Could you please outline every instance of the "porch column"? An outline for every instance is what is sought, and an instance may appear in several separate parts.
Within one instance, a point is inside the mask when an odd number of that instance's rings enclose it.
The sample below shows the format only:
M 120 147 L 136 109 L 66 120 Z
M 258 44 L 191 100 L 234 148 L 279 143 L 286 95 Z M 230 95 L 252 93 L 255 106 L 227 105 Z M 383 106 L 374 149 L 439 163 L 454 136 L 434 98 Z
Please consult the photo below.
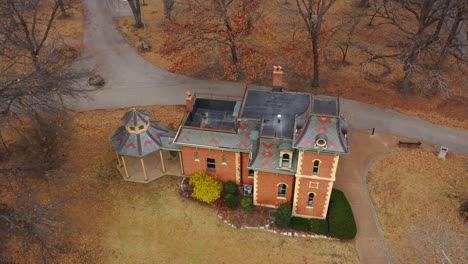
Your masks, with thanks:
M 118 163 L 118 167 L 122 167 L 122 164 L 120 158 L 120 156 L 117 151 L 116 154 Z
M 147 173 L 145 167 L 143 158 L 140 158 L 141 163 L 143 171 L 144 176 L 144 180 L 147 181 L 148 181 Z
M 165 172 L 166 172 L 166 168 L 165 167 L 163 155 L 161 150 L 159 151 L 162 167 L 162 171 Z
M 181 175 L 184 175 L 184 170 L 183 165 L 181 152 L 179 151 L 178 153 L 179 157 L 180 167 Z
M 124 156 L 122 156 L 122 161 L 125 173 L 125 177 L 127 178 L 131 178 L 130 177 L 128 173 L 127 167 L 125 161 Z

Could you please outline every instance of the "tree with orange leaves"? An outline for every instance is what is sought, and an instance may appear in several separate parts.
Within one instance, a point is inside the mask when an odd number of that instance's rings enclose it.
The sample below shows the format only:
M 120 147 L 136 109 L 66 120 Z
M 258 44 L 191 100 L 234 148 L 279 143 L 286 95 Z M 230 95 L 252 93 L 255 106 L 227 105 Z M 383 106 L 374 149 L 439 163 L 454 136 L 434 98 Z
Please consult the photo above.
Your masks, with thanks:
M 260 0 L 186 0 L 177 3 L 188 6 L 191 14 L 181 19 L 176 18 L 166 24 L 164 30 L 168 37 L 160 49 L 160 53 L 165 57 L 174 62 L 170 70 L 175 72 L 179 72 L 196 67 L 199 56 L 211 51 L 220 51 L 219 57 L 224 71 L 224 78 L 234 80 L 245 79 L 249 80 L 256 79 L 261 73 L 253 72 L 251 67 L 258 68 L 263 62 L 264 51 L 260 51 L 260 46 L 253 41 L 250 37 L 254 30 L 260 30 L 255 27 L 261 18 L 259 8 Z

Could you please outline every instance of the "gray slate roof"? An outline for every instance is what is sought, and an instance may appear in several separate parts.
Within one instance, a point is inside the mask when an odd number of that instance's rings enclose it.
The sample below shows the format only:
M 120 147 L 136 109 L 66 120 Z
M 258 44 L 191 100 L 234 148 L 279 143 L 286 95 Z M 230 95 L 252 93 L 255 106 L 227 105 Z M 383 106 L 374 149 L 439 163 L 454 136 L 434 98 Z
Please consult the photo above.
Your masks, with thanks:
M 181 148 L 173 144 L 174 133 L 169 131 L 160 121 L 151 121 L 147 131 L 137 134 L 129 133 L 124 126 L 118 128 L 112 137 L 111 143 L 115 150 L 121 155 L 136 157 L 143 157 L 151 153 L 163 149 L 174 150 L 178 150 Z
M 149 112 L 142 110 L 134 109 L 130 111 L 125 113 L 121 120 L 126 126 L 138 126 L 146 124 L 150 120 L 150 116 Z
M 237 132 L 205 130 L 197 128 L 185 127 L 186 126 L 180 128 L 177 138 L 173 141 L 178 145 L 195 146 L 212 148 L 227 149 L 242 151 L 247 151 L 252 149 L 252 140 L 251 135 L 258 134 L 260 120 L 244 119 L 239 121 Z
M 340 126 L 339 117 L 315 115 L 313 114 L 309 116 L 306 126 L 304 128 L 297 131 L 294 137 L 294 148 L 298 149 L 320 151 L 327 152 L 331 152 L 346 153 L 349 151 L 347 141 L 347 139 L 342 135 Z M 326 135 L 327 141 L 327 148 L 322 148 L 315 146 L 316 137 L 320 134 Z
M 280 150 L 287 150 L 283 148 L 288 144 L 289 148 L 288 150 L 292 150 L 292 140 L 288 139 L 284 139 L 264 138 L 263 137 L 259 139 L 259 143 L 252 156 L 253 157 L 249 165 L 250 169 L 265 171 L 275 172 L 285 174 L 295 174 L 297 167 L 297 155 L 294 155 L 295 159 L 293 159 L 292 168 L 289 170 L 279 169 L 280 159 Z

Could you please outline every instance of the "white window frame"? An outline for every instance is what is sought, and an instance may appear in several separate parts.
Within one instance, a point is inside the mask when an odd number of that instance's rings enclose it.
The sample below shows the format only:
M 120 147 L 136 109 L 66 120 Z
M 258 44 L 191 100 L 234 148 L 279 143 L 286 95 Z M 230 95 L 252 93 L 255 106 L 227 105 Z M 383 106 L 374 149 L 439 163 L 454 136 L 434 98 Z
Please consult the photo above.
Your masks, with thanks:
M 315 159 L 314 161 L 313 159 L 312 174 L 314 176 L 318 176 L 320 168 L 321 161 L 317 159 Z M 316 162 L 318 162 L 318 165 L 316 166 L 315 163 Z M 318 170 L 315 172 L 314 173 L 315 168 Z
M 313 208 L 314 203 L 316 195 L 314 192 L 309 192 L 307 198 L 308 196 L 307 203 L 307 208 Z M 313 195 L 312 199 L 312 203 L 310 206 L 310 201 L 311 201 L 310 197 L 311 193 Z
M 287 192 L 288 186 L 287 184 L 283 183 L 279 183 L 277 186 L 277 197 L 279 198 L 286 199 Z M 281 189 L 280 191 L 280 186 L 285 186 L 284 189 L 284 194 L 281 194 L 283 190 Z

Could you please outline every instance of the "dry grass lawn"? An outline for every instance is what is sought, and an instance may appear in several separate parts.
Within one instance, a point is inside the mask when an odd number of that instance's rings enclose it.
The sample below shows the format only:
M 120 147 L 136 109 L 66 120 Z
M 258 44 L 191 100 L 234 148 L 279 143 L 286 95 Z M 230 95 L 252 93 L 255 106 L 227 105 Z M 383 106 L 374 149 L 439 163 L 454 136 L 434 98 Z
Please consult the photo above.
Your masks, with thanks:
M 390 108 L 403 113 L 420 117 L 436 124 L 468 129 L 468 91 L 465 84 L 466 76 L 453 72 L 448 81 L 451 88 L 450 97 L 435 96 L 430 98 L 409 94 L 402 94 L 398 91 L 396 83 L 401 79 L 401 66 L 397 63 L 390 63 L 393 72 L 383 77 L 379 77 L 373 81 L 369 79 L 369 73 L 377 74 L 382 71 L 379 67 L 359 64 L 367 58 L 357 47 L 350 47 L 348 58 L 349 65 L 339 65 L 340 55 L 339 50 L 332 41 L 323 51 L 321 68 L 322 88 L 313 90 L 315 94 L 339 95 L 347 98 L 369 103 L 385 108 Z M 134 17 L 124 17 L 119 19 L 119 25 L 121 30 L 127 37 L 131 45 L 137 48 L 145 37 L 153 47 L 153 51 L 140 54 L 148 61 L 164 69 L 169 69 L 172 62 L 160 55 L 159 50 L 165 39 L 170 37 L 163 32 L 164 18 L 162 0 L 146 0 L 147 5 L 143 6 L 143 19 L 146 24 L 146 32 L 142 29 L 134 29 Z M 279 1 L 264 1 L 262 7 L 264 18 L 268 25 L 268 35 L 253 35 L 257 45 L 273 49 L 292 39 L 293 32 L 302 26 L 302 21 L 284 8 Z M 390 34 L 388 26 L 378 33 L 374 32 L 376 28 L 365 26 L 368 21 L 364 18 L 355 34 L 353 41 L 372 49 L 384 52 L 388 40 L 386 36 Z M 206 65 L 211 64 L 219 59 L 219 52 L 215 49 L 209 49 L 196 60 L 200 66 L 179 73 L 194 76 L 200 78 L 213 78 L 213 68 L 206 68 Z M 327 26 L 343 21 L 343 11 L 354 9 L 358 1 L 338 1 L 327 15 Z M 288 89 L 294 91 L 311 91 L 308 84 L 309 80 L 301 76 L 293 76 L 290 72 L 290 77 L 286 77 Z M 272 65 L 280 64 L 284 66 L 288 66 L 289 55 L 282 50 L 270 55 L 267 62 Z M 187 12 L 187 8 L 176 3 L 173 14 L 176 19 L 183 19 Z M 271 83 L 270 76 L 263 76 L 264 81 L 260 84 L 267 85 Z M 204 73 L 198 69 L 205 69 Z
M 404 149 L 394 152 L 374 165 L 369 174 L 368 179 L 369 189 L 387 240 L 396 263 L 449 263 L 441 260 L 436 261 L 436 255 L 441 256 L 440 248 L 435 255 L 427 250 L 437 248 L 426 243 L 442 243 L 442 247 L 453 263 L 466 263 L 468 257 L 466 251 L 468 243 L 468 228 L 458 216 L 457 209 L 462 198 L 466 199 L 468 195 L 468 156 L 450 153 L 445 161 L 439 160 L 429 147 L 421 149 Z
M 178 190 L 181 178 L 166 176 L 147 185 L 125 182 L 117 171 L 115 153 L 110 144 L 110 138 L 114 131 L 121 123 L 120 119 L 127 109 L 103 110 L 71 114 L 69 131 L 59 135 L 60 148 L 58 153 L 65 161 L 61 169 L 54 174 L 63 176 L 63 180 L 51 183 L 51 200 L 63 199 L 67 201 L 61 209 L 60 214 L 66 222 L 69 233 L 63 238 L 73 250 L 58 256 L 55 262 L 60 263 L 251 263 L 274 263 L 281 259 L 283 263 L 358 263 L 358 258 L 352 242 L 343 242 L 320 239 L 311 239 L 288 237 L 260 231 L 236 230 L 224 224 L 216 215 L 214 208 L 186 199 L 179 195 Z M 183 116 L 185 109 L 181 106 L 151 106 L 141 108 L 152 112 L 152 119 L 163 121 L 166 125 L 177 127 Z M 13 139 L 8 137 L 9 143 Z

